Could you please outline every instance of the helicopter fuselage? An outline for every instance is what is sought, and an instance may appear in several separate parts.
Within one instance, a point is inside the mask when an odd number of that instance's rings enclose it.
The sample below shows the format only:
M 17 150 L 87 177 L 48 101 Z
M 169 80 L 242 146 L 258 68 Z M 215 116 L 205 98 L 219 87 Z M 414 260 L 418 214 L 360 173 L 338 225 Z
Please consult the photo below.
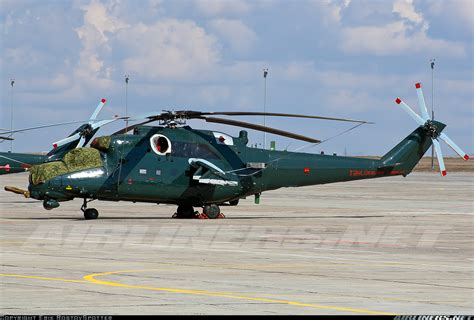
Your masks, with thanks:
M 235 200 L 278 188 L 304 186 L 388 176 L 408 174 L 431 144 L 422 126 L 416 130 L 383 158 L 379 159 L 370 159 L 269 150 L 247 147 L 248 140 L 246 131 L 241 131 L 238 138 L 219 132 L 193 129 L 189 127 L 154 127 L 142 126 L 135 129 L 133 134 L 123 134 L 110 136 L 110 141 L 106 148 L 99 148 L 102 166 L 61 174 L 41 183 L 36 184 L 30 183 L 29 189 L 31 197 L 42 200 L 63 201 L 71 200 L 77 197 L 111 201 L 124 201 L 163 203 L 198 206 Z M 403 164 L 396 162 L 402 151 L 407 154 Z M 411 153 L 413 161 L 408 158 Z

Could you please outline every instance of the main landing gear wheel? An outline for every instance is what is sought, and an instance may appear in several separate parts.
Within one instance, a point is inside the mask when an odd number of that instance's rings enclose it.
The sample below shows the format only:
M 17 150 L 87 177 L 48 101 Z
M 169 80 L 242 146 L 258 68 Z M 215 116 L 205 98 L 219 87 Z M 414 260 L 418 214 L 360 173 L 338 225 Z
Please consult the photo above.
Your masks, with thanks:
M 93 208 L 89 208 L 89 209 L 84 210 L 84 217 L 86 220 L 90 220 L 97 219 L 99 214 L 97 209 Z
M 187 205 L 179 205 L 177 209 L 177 211 L 173 216 L 173 218 L 184 219 L 189 219 L 194 218 L 196 214 L 194 210 L 193 206 Z
M 87 201 L 87 199 L 84 199 L 84 202 L 82 206 L 81 205 L 81 210 L 82 210 L 84 214 L 84 218 L 87 220 L 92 220 L 97 219 L 99 215 L 98 210 L 97 210 L 94 208 L 87 208 L 87 203 L 94 200 L 94 199 Z
M 220 212 L 220 208 L 218 205 L 214 204 L 209 204 L 211 205 L 205 205 L 203 208 L 203 214 L 204 214 L 210 219 L 215 219 L 219 218 L 221 214 Z

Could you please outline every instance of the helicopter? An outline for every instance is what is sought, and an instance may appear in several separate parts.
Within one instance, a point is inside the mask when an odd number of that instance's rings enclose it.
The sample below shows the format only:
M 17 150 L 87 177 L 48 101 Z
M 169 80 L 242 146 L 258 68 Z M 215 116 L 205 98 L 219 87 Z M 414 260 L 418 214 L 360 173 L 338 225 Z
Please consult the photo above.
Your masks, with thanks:
M 97 120 L 98 116 L 107 102 L 106 98 L 102 98 L 90 117 L 88 121 L 76 121 L 45 125 L 38 126 L 14 130 L 0 129 L 0 140 L 14 140 L 12 134 L 28 131 L 72 124 L 81 124 L 78 128 L 71 133 L 67 138 L 53 143 L 52 149 L 46 154 L 19 153 L 7 152 L 0 152 L 0 175 L 24 172 L 34 165 L 57 160 L 62 158 L 66 153 L 75 148 L 84 147 L 92 138 L 102 126 L 124 118 L 115 117 L 114 119 L 102 120 Z
M 193 119 L 262 131 L 316 144 L 322 142 L 317 139 L 274 128 L 215 116 L 272 116 L 331 120 L 364 124 L 369 122 L 359 120 L 279 113 L 251 112 L 206 112 L 186 110 L 180 111 L 166 111 L 145 115 L 141 122 L 124 128 L 110 135 L 95 138 L 88 147 L 73 148 L 61 158 L 30 167 L 28 190 L 6 186 L 5 190 L 43 201 L 43 207 L 48 210 L 59 207 L 61 202 L 79 198 L 84 200 L 81 209 L 85 219 L 97 219 L 99 214 L 95 208 L 88 208 L 88 204 L 93 200 L 141 202 L 178 205 L 174 218 L 200 218 L 209 219 L 224 218 L 219 206 L 223 204 L 238 205 L 239 200 L 253 195 L 257 204 L 263 192 L 284 187 L 296 187 L 410 174 L 416 165 L 430 147 L 434 145 L 442 177 L 447 174 L 439 142 L 443 140 L 466 161 L 470 158 L 443 131 L 447 125 L 429 118 L 420 82 L 416 86 L 421 113 L 421 117 L 399 98 L 394 101 L 415 120 L 419 127 L 379 159 L 373 159 L 261 149 L 248 146 L 248 132 L 242 129 L 237 138 L 218 131 L 192 129 L 185 121 Z M 76 139 L 77 134 L 65 139 L 63 143 Z M 159 126 L 148 126 L 145 124 L 158 121 Z M 203 207 L 202 213 L 194 211 L 194 207 Z

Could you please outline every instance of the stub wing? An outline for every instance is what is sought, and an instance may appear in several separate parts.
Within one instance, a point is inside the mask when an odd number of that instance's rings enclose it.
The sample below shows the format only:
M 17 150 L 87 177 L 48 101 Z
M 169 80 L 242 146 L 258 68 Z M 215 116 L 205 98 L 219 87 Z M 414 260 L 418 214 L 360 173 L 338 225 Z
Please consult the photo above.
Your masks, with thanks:
M 193 174 L 193 180 L 197 181 L 202 184 L 218 185 L 223 186 L 238 186 L 238 181 L 232 180 L 226 172 L 217 166 L 207 160 L 203 159 L 195 158 L 190 158 L 188 161 L 191 167 L 196 169 Z

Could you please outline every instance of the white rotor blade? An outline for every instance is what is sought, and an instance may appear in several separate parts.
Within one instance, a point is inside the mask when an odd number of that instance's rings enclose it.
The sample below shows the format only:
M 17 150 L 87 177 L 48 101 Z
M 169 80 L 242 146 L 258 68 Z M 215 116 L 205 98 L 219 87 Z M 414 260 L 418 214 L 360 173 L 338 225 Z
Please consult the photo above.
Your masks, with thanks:
M 423 92 L 421 87 L 421 83 L 416 83 L 417 96 L 418 96 L 420 111 L 421 109 L 421 117 L 426 121 L 430 119 L 426 106 L 424 97 Z
M 96 119 L 98 115 L 101 111 L 107 101 L 104 97 L 99 103 L 95 110 L 91 116 L 89 120 L 90 120 L 89 123 L 92 124 Z
M 75 140 L 80 139 L 83 141 L 81 138 L 84 138 L 79 134 L 81 133 L 77 133 L 67 138 L 66 138 L 53 143 L 53 148 L 56 148 L 71 142 Z M 93 130 L 94 130 L 101 127 L 102 126 L 115 121 L 122 119 L 123 118 L 117 118 L 115 119 L 107 120 L 103 120 L 95 123 L 91 125 L 92 129 Z M 80 146 L 80 144 L 77 145 Z
M 439 137 L 445 142 L 460 156 L 465 160 L 467 161 L 469 158 L 469 156 L 458 146 L 444 133 L 441 133 Z
M 440 170 L 440 172 L 442 176 L 446 176 L 446 169 L 444 163 L 444 161 L 440 145 L 437 139 L 432 139 L 433 144 L 435 149 L 438 162 Z
M 424 120 L 416 113 L 403 101 L 399 98 L 398 98 L 394 101 L 398 104 L 415 120 L 418 124 L 422 126 L 424 125 L 426 121 Z
M 76 148 L 79 148 L 84 147 L 85 143 L 85 139 L 84 136 L 81 136 L 81 137 L 78 144 L 77 144 Z
M 55 149 L 61 146 L 69 143 L 78 139 L 81 136 L 78 134 L 76 134 L 71 136 L 55 142 L 53 144 L 53 148 Z

